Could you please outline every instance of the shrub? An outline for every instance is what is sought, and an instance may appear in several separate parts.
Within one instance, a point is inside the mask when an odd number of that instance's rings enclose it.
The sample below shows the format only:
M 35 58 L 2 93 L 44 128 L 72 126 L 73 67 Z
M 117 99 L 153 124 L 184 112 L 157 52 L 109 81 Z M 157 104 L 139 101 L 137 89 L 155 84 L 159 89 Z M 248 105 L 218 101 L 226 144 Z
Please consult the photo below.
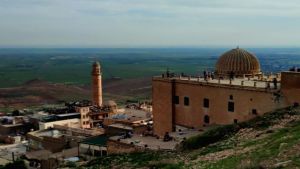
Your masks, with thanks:
M 65 167 L 74 168 L 76 167 L 76 162 L 68 161 L 65 165 Z
M 185 165 L 181 162 L 176 164 L 164 163 L 159 163 L 150 165 L 147 167 L 154 169 L 179 169 L 184 168 L 183 166 Z
M 15 161 L 11 163 L 9 163 L 4 166 L 0 166 L 0 169 L 27 169 L 27 168 L 24 161 L 22 160 L 18 160 L 16 161 Z

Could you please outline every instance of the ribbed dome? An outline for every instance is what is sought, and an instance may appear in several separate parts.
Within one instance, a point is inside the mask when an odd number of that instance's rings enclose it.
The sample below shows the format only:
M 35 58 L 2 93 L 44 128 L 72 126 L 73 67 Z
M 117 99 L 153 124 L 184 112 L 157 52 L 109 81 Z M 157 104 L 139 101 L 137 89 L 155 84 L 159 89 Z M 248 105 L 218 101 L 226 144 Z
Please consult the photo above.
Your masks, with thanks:
M 243 49 L 237 48 L 226 52 L 219 58 L 216 64 L 216 73 L 220 76 L 225 75 L 223 76 L 228 76 L 233 73 L 234 76 L 253 75 L 257 75 L 261 73 L 260 68 L 260 64 L 256 56 Z

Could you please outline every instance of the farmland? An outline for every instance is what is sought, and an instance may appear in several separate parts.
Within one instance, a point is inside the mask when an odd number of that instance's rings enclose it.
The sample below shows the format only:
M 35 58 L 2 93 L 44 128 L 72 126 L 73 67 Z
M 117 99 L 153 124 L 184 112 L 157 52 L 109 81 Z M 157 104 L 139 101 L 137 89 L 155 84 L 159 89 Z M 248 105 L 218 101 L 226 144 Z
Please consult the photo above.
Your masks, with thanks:
M 94 48 L 84 49 L 80 48 L 38 49 L 14 49 L 0 49 L 0 110 L 5 111 L 14 108 L 33 106 L 43 104 L 51 104 L 63 101 L 71 101 L 83 99 L 90 99 L 91 66 L 94 61 L 100 61 L 104 79 L 104 89 L 105 99 L 113 99 L 120 103 L 123 103 L 129 100 L 151 99 L 151 77 L 155 75 L 159 75 L 168 69 L 172 72 L 189 74 L 194 75 L 201 75 L 204 70 L 213 71 L 215 63 L 220 55 L 230 49 L 222 48 L 131 48 L 98 49 Z M 256 54 L 260 61 L 263 72 L 267 73 L 283 71 L 295 66 L 300 67 L 300 49 L 294 48 L 280 48 L 268 49 L 260 48 L 258 49 L 246 49 Z
M 0 49 L 0 88 L 16 86 L 20 85 L 29 80 L 36 79 L 45 80 L 50 82 L 59 83 L 79 85 L 85 85 L 90 83 L 91 63 L 97 60 L 101 62 L 104 78 L 107 79 L 114 77 L 118 77 L 124 79 L 132 78 L 149 77 L 162 73 L 168 68 L 172 71 L 179 73 L 183 72 L 189 74 L 200 74 L 204 69 L 213 70 L 215 62 L 220 55 L 229 49 L 223 48 L 176 48 L 138 49 L 134 48 L 118 49 L 80 49 L 75 48 L 71 49 Z M 300 65 L 300 49 L 295 48 L 283 49 L 247 49 L 257 55 L 261 62 L 263 72 L 276 72 L 286 70 L 290 67 Z

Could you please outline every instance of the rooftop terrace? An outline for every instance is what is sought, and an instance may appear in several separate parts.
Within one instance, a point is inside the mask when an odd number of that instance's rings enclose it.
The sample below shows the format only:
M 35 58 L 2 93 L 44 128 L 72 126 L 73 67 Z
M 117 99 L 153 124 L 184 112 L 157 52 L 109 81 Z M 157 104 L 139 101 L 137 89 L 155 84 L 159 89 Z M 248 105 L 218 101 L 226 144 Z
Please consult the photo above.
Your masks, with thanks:
M 230 79 L 220 79 L 222 78 L 216 79 L 191 76 L 169 76 L 171 77 L 163 76 L 159 76 L 153 77 L 153 80 L 174 80 L 179 83 L 190 83 L 206 85 L 221 87 L 226 87 L 250 89 L 259 90 L 271 90 L 269 91 L 281 89 L 280 88 L 281 84 L 280 83 L 280 75 L 272 75 L 268 76 L 243 77 L 241 77 Z M 274 79 L 276 79 L 276 81 L 274 84 Z
M 110 139 L 115 141 L 119 141 L 122 143 L 128 144 L 132 144 L 138 147 L 140 147 L 144 148 L 146 144 L 147 146 L 147 148 L 154 150 L 160 150 L 158 149 L 167 150 L 174 150 L 176 146 L 178 143 L 178 141 L 174 141 L 174 140 L 166 142 L 164 142 L 161 140 L 154 137 L 146 137 L 138 135 L 134 135 L 130 138 L 122 139 L 120 139 L 120 136 L 116 136 L 110 137 Z
M 162 138 L 158 139 L 156 137 L 152 136 L 144 136 L 136 134 L 133 134 L 131 138 L 125 138 L 125 139 L 121 136 L 115 136 L 108 138 L 115 141 L 120 141 L 121 143 L 130 144 L 134 145 L 138 147 L 145 148 L 146 145 L 148 149 L 157 150 L 175 150 L 177 145 L 182 141 L 187 138 L 197 135 L 203 132 L 195 129 L 190 129 L 182 127 L 181 131 L 177 131 L 169 133 L 172 138 L 172 140 L 164 142 Z

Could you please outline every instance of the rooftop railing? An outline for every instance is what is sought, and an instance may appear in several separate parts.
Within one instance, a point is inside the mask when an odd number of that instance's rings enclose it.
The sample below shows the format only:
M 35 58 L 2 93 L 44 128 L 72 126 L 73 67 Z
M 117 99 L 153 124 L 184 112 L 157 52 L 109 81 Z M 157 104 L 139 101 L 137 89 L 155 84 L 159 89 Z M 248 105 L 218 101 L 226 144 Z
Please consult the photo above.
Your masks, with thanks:
M 224 85 L 231 86 L 248 87 L 264 89 L 268 89 L 272 90 L 276 89 L 280 89 L 281 84 L 280 81 L 280 75 L 277 74 L 275 75 L 249 77 L 240 77 L 231 79 L 229 78 L 218 78 L 206 77 L 206 78 L 199 76 L 188 76 L 174 75 L 170 76 L 162 75 L 153 78 L 170 79 L 172 79 L 186 81 L 197 82 L 207 84 Z

